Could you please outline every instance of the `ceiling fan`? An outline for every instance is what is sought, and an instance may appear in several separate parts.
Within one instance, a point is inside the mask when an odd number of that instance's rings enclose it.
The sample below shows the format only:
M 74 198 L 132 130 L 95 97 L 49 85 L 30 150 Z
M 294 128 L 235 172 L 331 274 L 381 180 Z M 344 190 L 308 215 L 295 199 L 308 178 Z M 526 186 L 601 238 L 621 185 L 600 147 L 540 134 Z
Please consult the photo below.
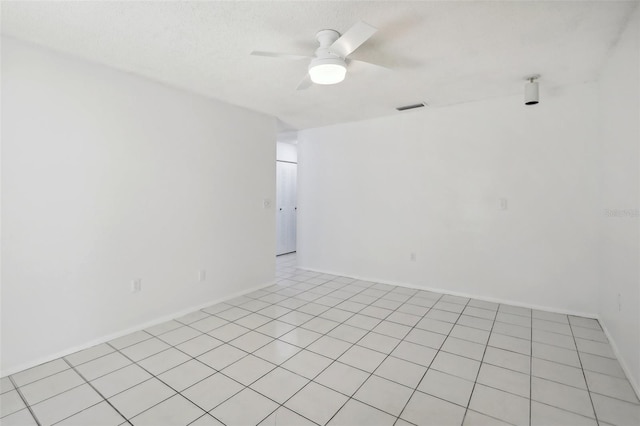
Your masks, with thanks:
M 344 80 L 348 65 L 355 62 L 363 65 L 380 68 L 385 68 L 372 63 L 346 58 L 372 36 L 378 29 L 362 21 L 359 21 L 343 34 L 331 29 L 321 30 L 315 35 L 320 46 L 315 52 L 315 56 L 259 51 L 252 51 L 250 55 L 290 59 L 311 59 L 308 69 L 308 73 L 298 86 L 297 90 L 306 89 L 314 83 L 324 85 L 336 84 Z

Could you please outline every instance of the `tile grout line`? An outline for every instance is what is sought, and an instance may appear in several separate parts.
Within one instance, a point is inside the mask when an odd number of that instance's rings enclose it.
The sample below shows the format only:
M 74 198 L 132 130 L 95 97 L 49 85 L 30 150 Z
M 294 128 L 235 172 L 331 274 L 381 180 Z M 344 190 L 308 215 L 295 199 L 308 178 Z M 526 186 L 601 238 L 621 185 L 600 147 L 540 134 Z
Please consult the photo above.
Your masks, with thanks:
M 194 383 L 182 391 L 178 391 L 168 383 L 163 380 L 155 374 L 126 355 L 127 354 L 120 353 L 133 363 L 127 366 L 135 364 L 146 372 L 151 375 L 151 377 L 126 389 L 111 396 L 111 398 L 133 388 L 154 378 L 175 392 L 175 393 L 140 412 L 131 417 L 132 419 L 157 406 L 165 402 L 169 399 L 177 395 L 181 396 L 206 413 L 193 420 L 194 421 L 207 414 L 214 416 L 210 414 L 211 410 L 207 410 L 182 394 L 183 391 L 218 373 L 222 374 L 220 370 L 214 368 L 208 365 L 186 353 L 181 351 L 173 346 L 140 360 L 141 361 L 150 357 L 161 353 L 173 348 L 183 353 L 191 359 L 176 365 L 160 373 L 161 374 L 185 364 L 190 361 L 194 360 L 213 370 L 213 373 Z M 231 398 L 243 390 L 241 390 L 228 397 Z M 225 375 L 227 377 L 244 386 L 243 384 Z M 248 354 L 237 360 L 245 358 Z M 128 422 L 130 419 L 124 416 Z M 224 423 L 216 418 L 220 423 Z
M 14 387 L 14 388 L 24 404 L 26 408 L 30 413 L 32 417 L 38 426 L 42 426 L 39 420 L 32 409 L 30 404 L 27 401 L 19 387 L 17 386 L 15 382 L 11 376 L 7 376 Z M 18 412 L 22 410 L 19 410 L 15 412 Z
M 569 327 L 571 331 L 574 342 L 576 346 L 576 351 L 582 374 L 585 381 L 586 390 L 589 397 L 589 401 L 590 401 L 596 423 L 598 425 L 600 424 L 600 420 L 598 418 L 593 400 L 589 386 L 588 380 L 587 380 L 585 371 L 584 370 L 581 358 L 577 343 L 576 338 L 573 332 L 573 327 L 570 323 Z
M 356 401 L 360 402 L 369 406 L 371 406 L 371 405 L 367 403 L 354 398 L 353 397 L 371 377 L 371 376 L 375 375 L 375 372 L 384 361 L 390 357 L 392 352 L 403 342 L 406 340 L 404 340 L 411 332 L 411 331 L 415 329 L 415 324 L 414 324 L 401 340 L 400 338 L 399 341 L 394 347 L 385 357 L 372 372 L 369 373 L 369 375 L 348 398 L 345 402 L 334 414 L 329 420 L 327 423 L 331 421 L 335 416 L 351 399 L 355 399 Z M 416 324 L 422 320 L 423 319 L 424 319 L 428 312 L 430 312 L 433 307 L 436 304 L 441 300 L 444 295 L 441 295 L 435 302 L 420 318 L 421 319 L 416 322 Z M 395 415 L 393 414 L 376 407 L 373 407 L 396 418 L 394 425 L 398 420 L 403 410 L 401 410 L 399 414 Z M 407 403 L 408 403 L 420 382 L 419 380 L 411 395 L 405 404 L 405 407 Z M 397 381 L 387 379 L 383 377 L 382 378 L 406 387 L 411 388 L 401 383 L 395 382 Z M 397 308 L 389 314 L 384 318 L 388 318 L 392 313 L 397 312 Z M 355 345 L 367 335 L 365 333 L 365 336 L 364 336 L 354 343 L 354 345 Z M 429 367 L 427 367 L 427 368 L 423 374 L 423 378 L 426 373 L 427 372 Z M 436 352 L 436 355 L 434 355 L 434 359 L 436 358 L 435 357 L 439 351 L 439 348 Z M 377 375 L 376 375 L 376 377 L 382 377 Z M 333 362 L 337 362 L 337 360 Z M 444 340 L 443 343 L 444 345 Z M 411 343 L 413 342 L 408 342 Z
M 478 371 L 476 374 L 470 395 L 469 394 L 469 399 L 466 406 L 464 415 L 461 423 L 463 424 L 467 416 L 469 409 L 470 403 L 474 393 L 479 375 L 483 365 L 483 361 L 488 347 L 489 347 L 489 341 L 493 332 L 493 329 L 497 320 L 498 315 L 500 311 L 500 305 L 499 303 L 496 310 L 496 314 L 492 323 L 491 329 L 489 330 L 489 334 L 487 338 L 487 342 L 485 345 L 482 357 L 479 361 Z
M 131 424 L 127 418 L 109 401 L 105 398 L 103 394 L 91 384 L 89 380 L 87 380 L 83 374 L 76 370 L 74 366 L 72 366 L 70 362 L 63 358 L 64 362 L 77 374 L 101 397 L 103 401 L 110 405 L 116 412 L 124 418 L 126 423 Z M 101 403 L 101 401 L 88 407 L 75 413 L 74 413 L 67 417 L 58 421 L 58 423 L 78 414 Z
M 532 312 L 531 319 L 532 323 L 531 332 L 530 355 L 529 360 L 529 426 L 533 426 L 532 423 L 532 401 L 533 397 L 532 393 L 533 371 L 533 358 L 534 360 L 533 351 L 533 310 Z M 567 321 L 569 321 L 568 318 L 567 316 Z
M 466 308 L 471 300 L 471 298 L 466 298 L 468 299 L 460 313 L 459 312 L 456 320 L 453 324 L 442 343 L 436 352 L 429 365 L 423 374 L 420 380 L 414 389 L 409 398 L 404 405 L 402 409 L 398 415 L 394 424 L 397 424 L 409 403 L 415 394 L 418 390 L 418 388 L 428 372 L 431 368 L 431 366 L 436 358 L 440 352 L 442 347 L 451 334 L 451 332 L 454 328 Z M 438 301 L 442 300 L 442 298 L 446 295 L 442 294 Z M 428 394 L 433 397 L 444 400 L 444 399 Z M 443 351 L 447 354 L 449 352 Z M 405 418 L 401 420 L 406 421 Z M 450 403 L 452 401 L 446 401 Z M 464 415 L 463 418 L 464 421 Z
M 65 371 L 68 369 L 66 367 L 65 369 L 52 373 L 37 379 L 30 382 L 28 382 L 18 386 L 16 383 L 15 387 L 16 389 L 19 387 L 24 387 L 45 379 L 49 378 L 55 375 Z M 11 375 L 5 376 L 6 378 L 13 377 L 17 374 L 22 373 L 22 372 L 31 370 L 33 368 L 37 368 L 43 365 L 62 359 L 62 357 L 61 357 L 41 364 L 32 368 L 15 373 Z M 12 382 L 13 384 L 13 379 Z
M 177 395 L 181 396 L 203 411 L 207 414 L 209 412 L 183 395 L 181 391 L 178 391 L 170 385 L 161 379 L 156 375 L 126 355 L 121 353 L 125 357 L 130 360 L 132 364 L 127 365 L 127 367 L 131 365 L 136 365 L 152 376 L 120 392 L 109 397 L 112 398 L 153 379 L 157 380 L 176 393 L 165 398 L 131 417 L 131 419 L 123 415 L 123 416 L 131 425 L 130 420 L 159 405 Z M 191 359 L 177 365 L 159 374 L 161 374 L 174 368 L 184 364 L 196 358 L 191 357 Z M 171 347 L 150 356 L 150 357 L 166 351 L 172 348 Z M 215 372 L 207 378 L 217 373 L 219 370 L 213 369 Z M 143 359 L 150 358 L 148 357 Z M 208 366 L 206 367 L 213 368 Z

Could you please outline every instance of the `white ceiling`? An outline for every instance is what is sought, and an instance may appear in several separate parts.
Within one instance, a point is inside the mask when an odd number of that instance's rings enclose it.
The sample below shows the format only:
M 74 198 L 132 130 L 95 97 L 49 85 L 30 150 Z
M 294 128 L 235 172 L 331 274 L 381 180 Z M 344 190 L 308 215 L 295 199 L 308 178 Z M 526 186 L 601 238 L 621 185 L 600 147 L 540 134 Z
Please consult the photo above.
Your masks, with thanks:
M 625 25 L 627 17 L 639 2 L 587 1 L 443 1 L 405 2 L 391 1 L 233 2 L 12 2 L 2 1 L 2 34 L 35 43 L 208 96 L 275 116 L 292 128 L 301 129 L 398 113 L 394 107 L 424 101 L 434 107 L 522 93 L 525 74 L 540 73 L 542 88 L 552 88 L 596 79 L 608 52 Z M 296 86 L 305 74 L 308 62 L 249 56 L 252 49 L 312 54 L 316 47 L 315 32 L 328 28 L 343 32 L 360 18 L 380 30 L 352 56 L 391 67 L 393 71 L 379 75 L 350 68 L 346 81 L 334 86 L 316 86 L 304 91 L 296 91 Z

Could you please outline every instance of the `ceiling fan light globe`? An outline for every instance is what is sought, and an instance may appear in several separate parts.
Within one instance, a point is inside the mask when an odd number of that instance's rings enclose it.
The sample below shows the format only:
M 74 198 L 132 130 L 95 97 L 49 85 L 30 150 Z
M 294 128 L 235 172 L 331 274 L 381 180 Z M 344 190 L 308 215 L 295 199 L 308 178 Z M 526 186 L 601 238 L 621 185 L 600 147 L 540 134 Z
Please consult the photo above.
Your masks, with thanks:
M 313 60 L 309 67 L 309 75 L 312 82 L 316 84 L 327 85 L 340 83 L 344 80 L 346 73 L 346 65 L 342 59 L 323 59 L 321 60 Z

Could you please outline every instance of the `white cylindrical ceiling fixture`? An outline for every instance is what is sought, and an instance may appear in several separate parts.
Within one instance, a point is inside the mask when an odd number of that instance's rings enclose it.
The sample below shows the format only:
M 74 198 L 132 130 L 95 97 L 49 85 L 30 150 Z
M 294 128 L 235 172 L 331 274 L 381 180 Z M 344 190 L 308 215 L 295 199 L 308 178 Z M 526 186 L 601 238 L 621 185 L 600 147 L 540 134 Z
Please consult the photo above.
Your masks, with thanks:
M 536 76 L 527 77 L 528 82 L 525 85 L 525 105 L 534 105 L 539 103 L 539 86 L 537 81 L 536 81 L 539 77 L 539 75 L 534 75 Z
M 318 58 L 311 61 L 309 68 L 309 76 L 313 83 L 318 84 L 327 85 L 339 83 L 344 80 L 346 73 L 346 66 L 345 61 L 340 58 Z

